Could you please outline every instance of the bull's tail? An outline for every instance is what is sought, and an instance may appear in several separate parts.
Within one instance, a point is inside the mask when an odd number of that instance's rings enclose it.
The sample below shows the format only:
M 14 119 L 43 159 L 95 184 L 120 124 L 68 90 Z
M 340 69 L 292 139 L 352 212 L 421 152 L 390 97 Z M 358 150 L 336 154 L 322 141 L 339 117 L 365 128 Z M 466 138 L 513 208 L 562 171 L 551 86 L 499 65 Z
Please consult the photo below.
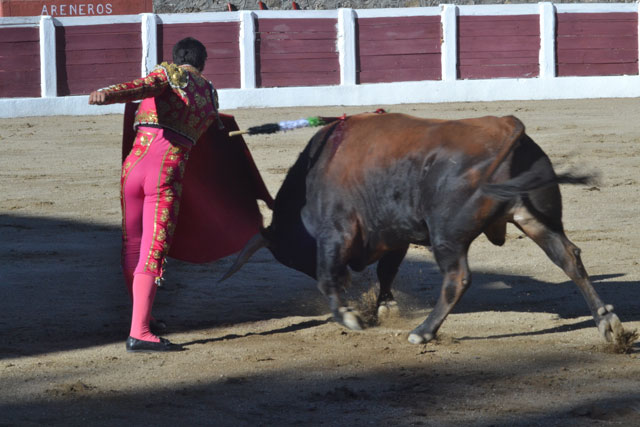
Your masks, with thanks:
M 519 119 L 514 116 L 507 116 L 500 119 L 511 126 L 511 131 L 505 136 L 500 149 L 493 161 L 488 167 L 485 172 L 483 181 L 486 182 L 491 179 L 491 178 L 497 169 L 511 152 L 513 151 L 518 144 L 525 130 L 524 124 Z
M 532 170 L 523 173 L 510 180 L 502 183 L 488 184 L 483 185 L 482 189 L 483 193 L 495 199 L 504 201 L 525 195 L 531 191 L 559 184 L 589 185 L 597 182 L 597 175 L 576 175 L 571 173 L 544 175 Z

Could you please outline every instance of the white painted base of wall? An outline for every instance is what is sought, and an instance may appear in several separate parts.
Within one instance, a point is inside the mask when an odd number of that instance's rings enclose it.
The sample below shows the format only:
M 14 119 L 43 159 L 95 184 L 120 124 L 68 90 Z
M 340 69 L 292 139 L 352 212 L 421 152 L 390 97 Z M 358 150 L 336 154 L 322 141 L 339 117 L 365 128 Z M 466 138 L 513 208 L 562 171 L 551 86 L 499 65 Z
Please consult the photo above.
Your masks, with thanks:
M 355 85 L 245 89 L 220 89 L 219 93 L 221 109 L 293 107 L 300 106 L 325 106 L 392 105 L 396 104 L 486 101 L 574 99 L 603 98 L 621 98 L 640 97 L 640 76 L 612 76 L 608 77 L 568 77 L 512 79 L 401 82 Z M 123 105 L 93 106 L 88 104 L 88 95 L 53 98 L 0 98 L 0 118 L 37 116 L 118 114 L 123 112 Z
M 88 105 L 88 96 L 69 96 L 67 97 L 35 98 L 0 98 L 0 118 L 9 118 L 39 116 L 74 115 L 90 115 L 113 114 L 119 114 L 124 112 L 124 108 L 123 104 L 118 104 L 103 106 Z

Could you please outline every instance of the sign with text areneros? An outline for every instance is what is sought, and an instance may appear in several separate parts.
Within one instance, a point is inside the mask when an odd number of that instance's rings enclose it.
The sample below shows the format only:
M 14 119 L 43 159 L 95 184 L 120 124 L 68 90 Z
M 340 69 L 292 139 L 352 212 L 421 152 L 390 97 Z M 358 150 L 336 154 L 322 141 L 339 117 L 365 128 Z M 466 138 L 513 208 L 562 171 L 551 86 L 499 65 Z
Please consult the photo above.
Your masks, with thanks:
M 129 14 L 148 13 L 152 12 L 153 8 L 153 4 L 152 0 L 39 0 L 0 0 L 0 17 L 25 16 L 33 16 L 46 15 L 56 17 L 121 15 Z

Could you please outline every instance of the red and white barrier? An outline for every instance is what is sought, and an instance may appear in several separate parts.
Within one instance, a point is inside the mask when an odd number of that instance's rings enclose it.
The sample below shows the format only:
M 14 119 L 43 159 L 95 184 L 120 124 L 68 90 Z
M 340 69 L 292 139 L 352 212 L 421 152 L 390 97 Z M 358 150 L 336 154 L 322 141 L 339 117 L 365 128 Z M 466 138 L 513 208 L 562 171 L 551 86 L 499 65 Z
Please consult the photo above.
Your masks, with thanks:
M 640 96 L 638 64 L 638 4 L 542 4 L 457 6 L 444 4 L 440 7 L 317 11 L 273 11 L 267 10 L 185 14 L 148 14 L 113 16 L 0 18 L 0 117 L 69 114 L 96 114 L 121 112 L 122 106 L 88 107 L 86 96 L 91 90 L 146 74 L 156 63 L 170 59 L 171 46 L 182 37 L 194 36 L 206 44 L 209 55 L 204 74 L 219 88 L 221 108 L 341 105 L 367 105 L 532 99 L 560 99 Z

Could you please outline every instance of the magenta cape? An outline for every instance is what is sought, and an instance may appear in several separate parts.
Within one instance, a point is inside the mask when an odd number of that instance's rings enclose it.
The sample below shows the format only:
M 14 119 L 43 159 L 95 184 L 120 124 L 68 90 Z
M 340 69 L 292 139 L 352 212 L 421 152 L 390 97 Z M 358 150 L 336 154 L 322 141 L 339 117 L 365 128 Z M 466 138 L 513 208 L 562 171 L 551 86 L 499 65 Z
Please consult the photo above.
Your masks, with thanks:
M 246 144 L 241 136 L 228 137 L 228 132 L 239 129 L 233 116 L 220 114 L 225 129 L 219 131 L 217 123 L 213 124 L 199 140 L 190 153 L 183 182 L 183 191 L 178 220 L 170 249 L 169 256 L 184 261 L 196 263 L 210 262 L 239 251 L 254 234 L 258 233 L 263 224 L 263 220 L 257 204 L 257 199 L 263 200 L 271 209 L 274 203 L 263 181 Z M 137 104 L 128 103 L 125 107 L 122 150 L 123 161 L 131 149 L 135 136 L 133 125 Z

